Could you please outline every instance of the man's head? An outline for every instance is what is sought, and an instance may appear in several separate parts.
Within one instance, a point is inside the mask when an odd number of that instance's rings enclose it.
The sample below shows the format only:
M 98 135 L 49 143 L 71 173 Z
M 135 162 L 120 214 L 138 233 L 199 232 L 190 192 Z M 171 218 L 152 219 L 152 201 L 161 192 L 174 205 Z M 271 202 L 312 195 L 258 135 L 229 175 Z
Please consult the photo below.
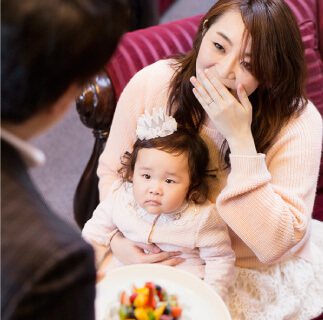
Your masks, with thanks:
M 72 84 L 81 86 L 105 64 L 111 56 L 121 35 L 125 32 L 128 26 L 128 11 L 124 0 L 48 0 L 44 1 L 36 0 L 3 0 L 1 5 L 2 11 L 1 34 L 1 54 L 2 108 L 1 113 L 2 121 L 16 123 L 23 122 L 42 110 L 49 107 L 57 102 Z

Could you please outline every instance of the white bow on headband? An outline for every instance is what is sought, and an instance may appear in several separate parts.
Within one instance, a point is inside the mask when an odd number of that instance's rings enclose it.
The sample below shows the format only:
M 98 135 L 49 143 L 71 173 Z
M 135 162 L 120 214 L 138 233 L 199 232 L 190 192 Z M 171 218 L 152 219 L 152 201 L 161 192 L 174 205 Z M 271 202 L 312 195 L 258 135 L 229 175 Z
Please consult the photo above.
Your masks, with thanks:
M 165 115 L 163 108 L 159 108 L 159 110 L 157 113 L 156 108 L 153 108 L 153 112 L 151 116 L 146 109 L 144 114 L 138 119 L 137 124 L 137 128 L 136 132 L 140 140 L 147 140 L 159 137 L 163 137 L 167 136 L 171 134 L 177 130 L 177 123 L 175 119 L 171 116 Z

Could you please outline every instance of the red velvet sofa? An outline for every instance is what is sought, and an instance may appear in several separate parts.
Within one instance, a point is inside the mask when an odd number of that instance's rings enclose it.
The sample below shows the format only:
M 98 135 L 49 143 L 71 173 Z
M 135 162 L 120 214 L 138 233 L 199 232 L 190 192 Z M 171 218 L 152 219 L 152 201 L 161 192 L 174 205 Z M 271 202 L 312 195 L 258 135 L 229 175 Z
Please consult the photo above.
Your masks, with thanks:
M 159 0 L 158 3 L 159 16 L 160 15 L 162 15 L 168 8 L 174 1 L 175 3 L 175 0 Z
M 83 94 L 77 102 L 77 108 L 84 124 L 93 129 L 96 141 L 90 161 L 80 182 L 74 200 L 74 213 L 77 222 L 81 228 L 92 214 L 93 210 L 98 202 L 97 178 L 96 173 L 98 158 L 103 149 L 108 133 L 117 101 L 123 89 L 133 75 L 142 68 L 158 60 L 179 52 L 186 52 L 190 50 L 201 17 L 201 15 L 180 20 L 127 33 L 122 39 L 113 57 L 107 66 L 105 71 L 93 79 L 93 83 L 89 84 Z M 299 25 L 303 40 L 308 67 L 307 96 L 316 106 L 323 116 L 323 0 L 285 0 L 295 14 Z M 323 221 L 323 160 L 321 166 L 313 217 Z

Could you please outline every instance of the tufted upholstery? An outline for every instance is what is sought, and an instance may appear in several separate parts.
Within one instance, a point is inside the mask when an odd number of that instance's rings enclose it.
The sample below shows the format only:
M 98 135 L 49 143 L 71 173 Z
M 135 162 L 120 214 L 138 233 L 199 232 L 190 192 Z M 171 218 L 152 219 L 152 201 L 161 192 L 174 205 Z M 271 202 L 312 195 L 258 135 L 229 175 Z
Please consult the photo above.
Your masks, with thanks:
M 286 2 L 292 10 L 298 22 L 302 36 L 305 49 L 306 58 L 308 66 L 308 74 L 307 93 L 309 97 L 320 111 L 323 115 L 323 61 L 322 63 L 323 51 L 319 51 L 319 45 L 323 40 L 323 31 L 318 28 L 323 19 L 323 7 L 321 7 L 321 12 L 317 11 L 320 2 L 322 6 L 322 0 L 308 0 L 304 1 L 300 0 L 285 0 Z
M 159 14 L 162 15 L 175 0 L 159 0 L 158 3 Z
M 161 59 L 180 52 L 188 52 L 192 47 L 194 37 L 197 31 L 199 22 L 203 15 L 191 17 L 173 22 L 147 28 L 128 33 L 123 37 L 118 47 L 114 56 L 110 61 L 107 67 L 107 71 L 112 82 L 117 98 L 118 99 L 123 89 L 133 75 L 144 67 L 152 63 Z
M 193 39 L 198 27 L 199 22 L 203 15 L 199 15 L 165 24 L 131 32 L 125 35 L 120 43 L 114 56 L 107 66 L 107 71 L 118 99 L 123 89 L 133 75 L 142 68 L 160 59 L 176 53 L 189 51 L 192 46 Z M 299 24 L 305 49 L 306 59 L 308 66 L 308 78 L 306 90 L 309 98 L 316 106 L 323 116 L 323 63 L 321 57 L 323 57 L 323 0 L 285 0 L 294 13 Z M 313 216 L 323 221 L 323 161 L 321 161 L 320 176 L 318 186 L 318 191 Z
M 322 60 L 323 58 L 323 2 L 322 0 L 318 0 L 317 5 L 317 14 L 318 24 L 317 24 L 319 32 L 319 48 L 321 55 Z

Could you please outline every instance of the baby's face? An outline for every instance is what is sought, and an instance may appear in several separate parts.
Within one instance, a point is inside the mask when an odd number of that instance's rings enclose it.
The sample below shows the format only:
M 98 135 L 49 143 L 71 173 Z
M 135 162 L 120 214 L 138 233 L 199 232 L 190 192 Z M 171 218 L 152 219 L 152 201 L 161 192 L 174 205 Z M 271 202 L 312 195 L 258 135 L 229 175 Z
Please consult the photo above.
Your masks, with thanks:
M 148 212 L 152 214 L 171 213 L 180 207 L 186 197 L 190 184 L 190 180 L 188 160 L 186 152 L 178 156 L 156 149 L 144 149 L 139 150 L 135 166 L 133 180 L 133 190 L 136 203 Z

